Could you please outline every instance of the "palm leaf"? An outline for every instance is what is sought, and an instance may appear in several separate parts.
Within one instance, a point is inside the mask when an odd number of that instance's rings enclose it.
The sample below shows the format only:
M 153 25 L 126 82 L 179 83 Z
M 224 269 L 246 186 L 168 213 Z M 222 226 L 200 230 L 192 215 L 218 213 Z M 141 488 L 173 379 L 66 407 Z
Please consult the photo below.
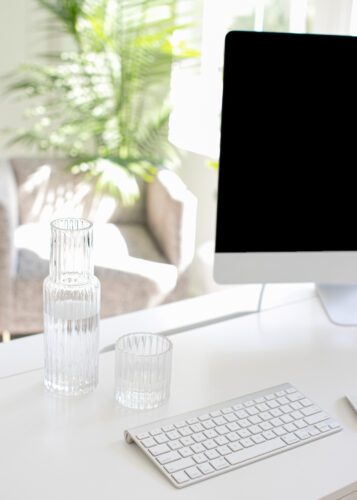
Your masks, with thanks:
M 7 88 L 9 92 L 30 100 L 32 104 L 28 111 L 30 122 L 29 129 L 17 131 L 12 139 L 12 143 L 21 142 L 27 146 L 54 152 L 75 159 L 69 163 L 74 170 L 84 170 L 94 178 L 98 188 L 115 191 L 124 203 L 135 199 L 135 177 L 151 180 L 155 172 L 155 166 L 162 165 L 174 156 L 173 147 L 168 143 L 167 131 L 170 112 L 168 102 L 172 66 L 182 60 L 195 57 L 197 53 L 186 44 L 173 45 L 172 38 L 175 32 L 187 30 L 187 13 L 183 17 L 177 14 L 177 5 L 180 0 L 37 0 L 38 4 L 50 13 L 54 22 L 62 31 L 66 31 L 76 43 L 77 51 L 46 54 L 48 63 L 26 64 L 21 66 L 16 77 L 12 79 Z

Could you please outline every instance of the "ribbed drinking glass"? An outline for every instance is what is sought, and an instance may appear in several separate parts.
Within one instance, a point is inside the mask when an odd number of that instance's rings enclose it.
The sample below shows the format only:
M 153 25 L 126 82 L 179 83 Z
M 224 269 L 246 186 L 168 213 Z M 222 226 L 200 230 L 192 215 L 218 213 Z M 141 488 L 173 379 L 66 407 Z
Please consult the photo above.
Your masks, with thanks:
M 166 402 L 169 396 L 171 375 L 172 353 L 172 343 L 167 337 L 159 334 L 149 333 L 130 333 L 119 338 L 116 343 L 116 375 L 115 394 L 116 400 L 126 407 L 137 409 L 149 409 L 157 407 Z
M 93 258 L 93 227 L 91 222 L 84 219 L 69 218 L 56 220 L 51 223 L 51 251 L 49 269 L 49 276 L 45 279 L 43 287 L 45 363 L 44 372 L 44 383 L 46 388 L 52 392 L 63 395 L 75 396 L 91 392 L 97 386 L 98 380 L 99 319 L 100 303 L 100 283 L 94 275 Z

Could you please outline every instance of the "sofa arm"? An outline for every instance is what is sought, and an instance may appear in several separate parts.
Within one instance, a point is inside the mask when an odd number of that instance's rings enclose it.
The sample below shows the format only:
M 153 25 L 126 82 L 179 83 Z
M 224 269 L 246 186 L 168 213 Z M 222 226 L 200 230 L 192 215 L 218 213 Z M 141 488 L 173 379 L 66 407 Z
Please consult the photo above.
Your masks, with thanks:
M 0 159 L 0 331 L 9 329 L 9 324 L 11 311 L 13 292 L 13 281 L 16 270 L 16 256 L 14 242 L 14 232 L 18 222 L 18 203 L 17 190 L 15 178 L 11 165 L 8 161 Z
M 193 194 L 189 191 L 180 178 L 172 171 L 163 169 L 159 171 L 154 181 L 148 184 L 147 193 L 147 224 L 159 247 L 170 263 L 174 264 L 180 273 L 187 268 L 193 258 L 195 246 L 196 217 L 197 209 L 197 201 Z

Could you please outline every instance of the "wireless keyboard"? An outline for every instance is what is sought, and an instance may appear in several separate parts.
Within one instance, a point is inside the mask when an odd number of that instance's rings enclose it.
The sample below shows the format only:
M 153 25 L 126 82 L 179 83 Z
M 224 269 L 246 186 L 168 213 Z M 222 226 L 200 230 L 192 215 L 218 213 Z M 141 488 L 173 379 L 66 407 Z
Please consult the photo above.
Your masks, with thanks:
M 286 383 L 202 409 L 157 421 L 125 431 L 125 438 L 128 443 L 136 443 L 139 447 L 155 464 L 174 486 L 181 488 L 251 463 L 324 437 L 339 431 L 343 428 L 315 404 L 290 384 Z

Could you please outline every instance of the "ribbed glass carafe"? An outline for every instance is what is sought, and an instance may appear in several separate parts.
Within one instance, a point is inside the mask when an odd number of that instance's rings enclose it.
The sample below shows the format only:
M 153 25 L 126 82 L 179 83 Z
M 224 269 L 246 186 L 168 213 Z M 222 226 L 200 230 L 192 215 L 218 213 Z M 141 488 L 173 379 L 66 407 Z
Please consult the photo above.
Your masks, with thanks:
M 100 283 L 94 275 L 93 258 L 93 230 L 92 223 L 84 219 L 69 218 L 56 220 L 51 223 L 51 252 L 49 270 L 49 275 L 45 280 L 43 286 L 45 364 L 44 373 L 44 383 L 46 388 L 52 392 L 63 395 L 75 396 L 91 392 L 97 386 L 98 380 L 99 321 L 100 299 Z

